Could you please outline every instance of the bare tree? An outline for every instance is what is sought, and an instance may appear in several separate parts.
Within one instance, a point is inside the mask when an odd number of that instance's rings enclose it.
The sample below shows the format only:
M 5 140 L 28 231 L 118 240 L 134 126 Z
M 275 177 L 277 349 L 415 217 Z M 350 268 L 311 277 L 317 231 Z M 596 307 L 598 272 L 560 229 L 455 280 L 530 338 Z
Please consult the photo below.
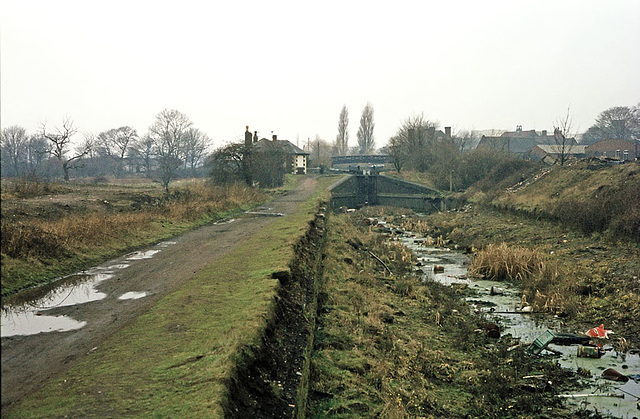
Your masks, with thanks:
M 122 175 L 124 167 L 125 159 L 130 148 L 137 137 L 138 137 L 135 129 L 128 126 L 113 129 L 100 133 L 97 137 L 97 147 L 101 154 L 113 160 L 115 163 L 114 173 L 116 177 L 120 177 Z
M 200 164 L 203 156 L 210 142 L 210 140 L 208 136 L 197 128 L 190 128 L 185 132 L 183 156 L 185 168 L 190 170 L 193 172 Z
M 328 141 L 322 140 L 318 134 L 316 134 L 315 138 L 310 144 L 309 157 L 311 162 L 310 164 L 316 167 L 329 167 L 331 164 L 331 151 L 332 147 Z
M 418 114 L 405 120 L 395 135 L 390 140 L 387 148 L 388 152 L 392 157 L 394 166 L 398 172 L 405 166 L 412 170 L 425 171 L 429 168 L 434 158 L 434 148 L 436 144 L 436 129 L 439 125 L 435 122 L 430 121 L 422 114 Z
M 160 182 L 168 193 L 169 188 L 169 183 L 174 179 L 176 171 L 182 164 L 181 157 L 187 130 L 192 126 L 192 123 L 186 115 L 176 110 L 165 109 L 158 114 L 154 123 L 149 129 L 149 135 L 153 141 L 158 162 L 158 174 Z
M 2 159 L 2 176 L 21 176 L 26 162 L 26 157 L 27 147 L 29 139 L 28 139 L 25 128 L 15 125 L 2 129 L 0 136 Z
M 357 133 L 359 149 L 359 154 L 367 154 L 373 151 L 375 142 L 373 133 L 375 124 L 374 121 L 374 112 L 371 104 L 367 103 L 362 113 L 360 121 L 360 126 Z
M 33 174 L 36 173 L 48 154 L 48 144 L 47 140 L 42 137 L 38 135 L 34 135 L 29 138 L 26 147 L 26 162 L 27 170 Z
M 554 135 L 555 147 L 561 167 L 563 166 L 570 155 L 575 141 L 570 133 L 573 123 L 573 119 L 570 113 L 570 106 L 567 109 L 566 115 L 557 119 L 554 124 Z
M 65 183 L 69 181 L 69 171 L 78 167 L 77 163 L 79 163 L 80 159 L 90 152 L 90 148 L 77 149 L 69 158 L 68 154 L 72 141 L 72 137 L 77 133 L 77 129 L 72 121 L 67 117 L 65 117 L 61 127 L 56 127 L 53 132 L 47 130 L 46 123 L 41 123 L 41 136 L 47 140 L 49 144 L 49 148 L 48 152 L 58 161 L 60 166 L 63 171 Z
M 146 177 L 150 177 L 152 172 L 154 152 L 154 141 L 148 134 L 137 139 L 133 144 L 129 151 L 129 156 L 131 159 L 136 161 L 136 170 L 138 173 L 141 169 L 141 165 Z
M 594 124 L 585 132 L 580 143 L 591 144 L 601 140 L 618 139 L 624 139 L 629 140 L 636 139 L 640 139 L 640 104 L 631 107 L 623 106 L 614 107 L 607 109 L 599 114 Z
M 454 135 L 453 140 L 457 145 L 462 153 L 466 152 L 470 150 L 475 146 L 478 141 L 478 134 L 471 130 L 464 130 L 460 131 Z
M 349 149 L 348 144 L 349 136 L 348 129 L 349 119 L 348 110 L 345 104 L 340 112 L 339 121 L 338 132 L 334 146 L 335 154 L 338 155 L 346 155 Z

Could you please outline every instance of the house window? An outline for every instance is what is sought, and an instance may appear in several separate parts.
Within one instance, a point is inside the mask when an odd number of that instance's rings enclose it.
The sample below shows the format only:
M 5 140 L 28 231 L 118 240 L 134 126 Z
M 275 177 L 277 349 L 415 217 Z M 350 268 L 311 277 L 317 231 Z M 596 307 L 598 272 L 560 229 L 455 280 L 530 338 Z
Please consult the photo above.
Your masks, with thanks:
M 620 158 L 620 150 L 618 150 L 620 149 L 616 150 L 615 154 L 615 158 L 619 160 Z
M 629 152 L 628 150 L 624 150 L 623 153 L 623 159 L 625 160 L 629 160 Z

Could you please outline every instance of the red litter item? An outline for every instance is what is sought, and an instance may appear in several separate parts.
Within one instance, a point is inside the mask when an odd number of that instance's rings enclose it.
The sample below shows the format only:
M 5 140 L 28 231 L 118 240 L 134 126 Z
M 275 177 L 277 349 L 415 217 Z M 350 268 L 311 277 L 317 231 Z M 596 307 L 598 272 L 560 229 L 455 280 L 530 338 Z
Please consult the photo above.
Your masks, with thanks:
M 599 326 L 593 328 L 584 333 L 588 336 L 593 338 L 608 339 L 608 335 L 610 334 L 614 334 L 614 332 L 610 330 L 605 329 L 603 323 Z

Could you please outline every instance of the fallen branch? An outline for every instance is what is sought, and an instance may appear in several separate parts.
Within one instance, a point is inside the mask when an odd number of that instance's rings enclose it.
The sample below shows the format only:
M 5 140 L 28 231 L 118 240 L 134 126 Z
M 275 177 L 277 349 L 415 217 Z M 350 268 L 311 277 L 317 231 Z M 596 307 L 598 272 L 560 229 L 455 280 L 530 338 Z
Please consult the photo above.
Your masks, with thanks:
M 377 256 L 372 252 L 373 251 L 368 250 L 368 253 L 374 258 L 381 263 L 389 273 L 391 277 L 393 274 L 389 267 Z

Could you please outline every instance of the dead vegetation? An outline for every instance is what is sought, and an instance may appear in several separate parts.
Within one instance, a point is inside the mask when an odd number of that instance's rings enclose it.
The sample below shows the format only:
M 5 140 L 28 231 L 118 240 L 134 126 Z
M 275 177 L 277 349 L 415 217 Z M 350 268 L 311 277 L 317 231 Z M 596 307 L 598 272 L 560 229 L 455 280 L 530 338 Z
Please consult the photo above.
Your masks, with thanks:
M 312 384 L 309 417 L 452 417 L 534 417 L 543 412 L 561 417 L 566 414 L 553 399 L 542 392 L 525 391 L 522 377 L 534 371 L 553 380 L 557 385 L 568 382 L 566 374 L 550 365 L 532 362 L 521 349 L 507 351 L 512 344 L 511 339 L 490 340 L 480 331 L 484 320 L 473 316 L 456 288 L 446 287 L 434 282 L 422 283 L 410 274 L 415 262 L 387 237 L 376 233 L 362 221 L 362 217 L 386 216 L 387 220 L 404 221 L 380 208 L 368 208 L 352 215 L 337 215 L 330 218 L 327 251 L 324 263 L 324 283 L 319 295 L 319 315 L 312 369 Z M 394 276 L 388 276 L 384 267 L 362 249 L 371 250 L 391 266 Z M 362 245 L 353 246 L 356 236 Z
M 240 208 L 247 209 L 265 199 L 265 194 L 254 189 L 241 186 L 212 186 L 203 182 L 195 181 L 182 185 L 167 195 L 153 185 L 137 186 L 107 185 L 78 185 L 59 187 L 53 186 L 33 185 L 27 189 L 32 192 L 25 195 L 25 186 L 3 185 L 1 230 L 2 268 L 2 296 L 6 295 L 36 283 L 64 273 L 65 269 L 76 269 L 85 263 L 94 263 L 99 259 L 151 243 L 178 233 L 192 226 L 224 216 L 227 212 Z
M 500 280 L 523 281 L 535 275 L 546 275 L 557 276 L 557 269 L 554 270 L 549 264 L 550 261 L 546 260 L 538 251 L 516 246 L 510 246 L 503 242 L 499 244 L 490 244 L 475 254 L 470 269 L 472 273 L 493 280 Z

